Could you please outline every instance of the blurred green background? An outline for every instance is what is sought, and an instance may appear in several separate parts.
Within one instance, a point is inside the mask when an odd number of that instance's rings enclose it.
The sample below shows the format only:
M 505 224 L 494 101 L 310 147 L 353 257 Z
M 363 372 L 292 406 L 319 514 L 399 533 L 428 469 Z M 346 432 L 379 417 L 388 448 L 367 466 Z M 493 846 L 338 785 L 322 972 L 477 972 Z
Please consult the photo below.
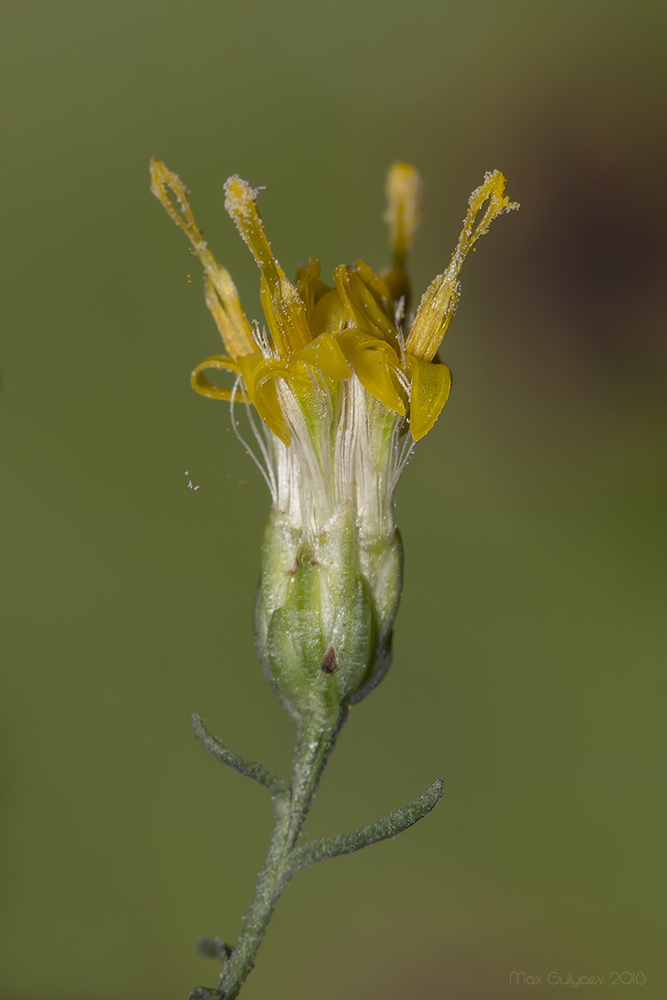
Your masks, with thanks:
M 260 205 L 275 249 L 289 274 L 313 252 L 325 271 L 360 256 L 378 268 L 386 262 L 383 186 L 387 165 L 397 157 L 416 163 L 425 178 L 425 219 L 411 264 L 417 294 L 449 260 L 469 193 L 488 169 L 501 168 L 522 212 L 499 220 L 464 270 L 462 303 L 441 354 L 452 368 L 455 390 L 435 430 L 422 442 L 398 489 L 397 515 L 406 548 L 406 580 L 391 673 L 352 714 L 314 807 L 308 834 L 340 833 L 401 805 L 442 774 L 448 791 L 435 813 L 400 839 L 300 874 L 282 900 L 244 995 L 246 999 L 496 1000 L 532 991 L 510 983 L 511 973 L 548 977 L 604 976 L 594 995 L 667 996 L 664 862 L 666 401 L 665 6 L 654 2 L 347 0 L 328 6 L 293 0 L 6 2 L 2 34 L 3 128 L 2 537 L 2 693 L 0 712 L 0 1000 L 183 1000 L 194 985 L 215 983 L 215 966 L 193 951 L 198 935 L 236 937 L 272 823 L 268 795 L 208 757 L 189 734 L 189 713 L 198 709 L 231 747 L 287 772 L 292 730 L 255 664 L 250 623 L 268 491 L 230 431 L 228 411 L 193 394 L 187 375 L 220 344 L 203 302 L 199 265 L 148 189 L 148 156 L 161 156 L 189 184 L 198 221 L 237 282 L 249 315 L 258 315 L 258 273 L 222 207 L 221 184 L 233 172 L 267 188 Z M 611 973 L 645 973 L 646 985 L 612 985 Z

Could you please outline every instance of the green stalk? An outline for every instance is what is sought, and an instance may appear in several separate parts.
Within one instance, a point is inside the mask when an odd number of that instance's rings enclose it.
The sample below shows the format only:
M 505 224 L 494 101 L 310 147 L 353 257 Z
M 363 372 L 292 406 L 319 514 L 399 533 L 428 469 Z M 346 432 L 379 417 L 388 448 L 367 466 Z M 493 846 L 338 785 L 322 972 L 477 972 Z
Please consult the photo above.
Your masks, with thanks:
M 219 987 L 226 1000 L 234 1000 L 254 965 L 257 953 L 280 895 L 294 873 L 290 860 L 293 849 L 307 815 L 315 792 L 324 771 L 338 734 L 347 714 L 345 709 L 332 729 L 323 729 L 311 723 L 304 723 L 299 731 L 293 766 L 292 783 L 288 794 L 274 797 L 276 821 L 265 862 L 259 874 L 253 900 L 245 919 L 243 928 L 230 958 L 224 966 Z
M 200 943 L 200 952 L 224 960 L 219 986 L 215 988 L 198 987 L 191 994 L 191 1000 L 235 1000 L 254 965 L 258 951 L 281 893 L 296 872 L 316 862 L 353 852 L 363 847 L 397 835 L 427 814 L 443 794 L 443 784 L 438 780 L 420 797 L 380 820 L 350 833 L 314 841 L 297 848 L 296 843 L 339 733 L 347 717 L 348 709 L 343 707 L 334 724 L 325 724 L 314 718 L 303 721 L 298 731 L 291 781 L 289 788 L 269 769 L 231 751 L 207 731 L 200 717 L 193 715 L 193 730 L 198 739 L 217 759 L 262 784 L 271 792 L 274 804 L 275 824 L 266 858 L 257 880 L 254 897 L 233 950 L 218 939 L 203 939 Z

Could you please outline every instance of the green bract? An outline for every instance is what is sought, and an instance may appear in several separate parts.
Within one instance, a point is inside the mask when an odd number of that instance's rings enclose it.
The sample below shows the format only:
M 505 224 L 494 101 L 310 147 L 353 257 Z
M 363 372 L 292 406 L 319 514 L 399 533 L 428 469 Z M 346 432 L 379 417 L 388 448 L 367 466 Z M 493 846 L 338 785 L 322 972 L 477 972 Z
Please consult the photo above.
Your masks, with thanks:
M 262 550 L 262 574 L 256 609 L 256 642 L 263 667 L 286 708 L 296 717 L 307 715 L 331 721 L 338 716 L 340 705 L 358 700 L 384 676 L 391 660 L 391 633 L 400 595 L 402 556 L 400 539 L 395 529 L 386 539 L 378 539 L 371 550 L 360 536 L 350 504 L 342 504 L 317 534 L 308 536 L 292 527 L 284 515 L 274 509 L 267 525 Z

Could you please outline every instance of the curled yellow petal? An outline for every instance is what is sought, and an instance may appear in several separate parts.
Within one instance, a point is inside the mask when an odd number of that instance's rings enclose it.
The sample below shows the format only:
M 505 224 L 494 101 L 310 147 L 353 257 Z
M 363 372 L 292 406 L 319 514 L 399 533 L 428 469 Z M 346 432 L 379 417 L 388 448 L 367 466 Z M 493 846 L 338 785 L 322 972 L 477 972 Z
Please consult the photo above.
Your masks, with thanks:
M 498 170 L 485 175 L 484 183 L 471 194 L 463 229 L 448 269 L 434 280 L 424 294 L 406 344 L 407 353 L 428 361 L 433 359 L 455 312 L 460 290 L 459 275 L 466 257 L 479 237 L 485 234 L 496 217 L 519 207 L 517 203 L 511 203 L 505 192 L 505 178 Z M 485 205 L 485 210 L 480 221 L 475 220 Z
M 315 307 L 320 298 L 330 289 L 321 279 L 321 268 L 318 259 L 311 255 L 306 265 L 299 267 L 297 274 L 296 288 L 299 295 L 304 304 L 308 321 L 312 328 L 312 315 Z
M 164 162 L 156 158 L 151 158 L 150 164 L 151 184 L 151 191 L 156 196 L 171 218 L 183 231 L 188 237 L 205 268 L 213 267 L 215 262 L 201 231 L 196 222 L 189 202 L 187 189 L 180 177 L 169 169 Z M 170 196 L 169 191 L 175 196 L 176 205 Z
M 152 157 L 150 165 L 151 189 L 171 218 L 188 237 L 205 270 L 205 289 L 206 301 L 220 332 L 225 348 L 233 357 L 252 353 L 257 350 L 252 333 L 252 327 L 242 309 L 238 293 L 228 271 L 217 263 L 194 217 L 187 194 L 187 190 L 180 177 L 169 169 L 162 161 Z
M 368 392 L 383 403 L 387 408 L 400 415 L 405 415 L 406 409 L 400 383 L 397 376 L 399 361 L 398 356 L 391 345 L 368 334 L 352 329 L 342 331 L 338 338 L 339 344 L 359 380 Z
M 352 372 L 339 343 L 337 339 L 329 333 L 324 332 L 312 340 L 308 345 L 297 352 L 294 358 L 315 366 L 327 376 L 337 379 L 345 379 L 350 377 Z
M 347 308 L 349 319 L 354 326 L 366 331 L 395 347 L 399 346 L 393 321 L 393 301 L 385 282 L 375 274 L 371 268 L 364 261 L 358 261 L 353 265 L 341 265 L 334 270 L 334 279 L 339 296 Z
M 262 280 L 260 296 L 271 334 L 281 354 L 285 356 L 305 346 L 311 338 L 304 304 L 295 288 L 287 278 L 271 249 L 261 217 L 255 204 L 258 192 L 246 181 L 235 175 L 225 182 L 225 206 L 261 270 Z
M 406 355 L 406 363 L 411 379 L 410 404 L 410 429 L 415 442 L 423 437 L 431 430 L 447 400 L 451 386 L 451 373 L 446 365 L 431 363 L 410 355 Z
M 240 358 L 239 365 L 246 389 L 248 399 L 255 407 L 261 418 L 266 424 L 287 446 L 290 442 L 290 433 L 281 409 L 275 383 L 275 374 L 286 372 L 286 362 L 254 355 L 255 356 Z
M 286 359 L 262 358 L 259 354 L 252 357 L 240 359 L 239 364 L 246 388 L 249 401 L 253 403 L 262 420 L 288 447 L 291 439 L 289 427 L 283 413 L 276 384 L 278 379 L 285 379 L 296 394 L 312 394 L 312 384 L 307 364 L 295 358 Z
M 316 337 L 324 332 L 336 334 L 351 320 L 350 310 L 336 289 L 329 289 L 317 301 L 310 318 L 310 324 L 312 335 Z
M 239 367 L 232 358 L 221 356 L 213 356 L 198 365 L 193 371 L 191 377 L 191 384 L 198 393 L 208 398 L 221 400 L 229 402 L 232 397 L 232 389 L 213 384 L 205 377 L 204 372 L 211 370 L 221 370 L 230 371 L 235 375 L 239 375 Z

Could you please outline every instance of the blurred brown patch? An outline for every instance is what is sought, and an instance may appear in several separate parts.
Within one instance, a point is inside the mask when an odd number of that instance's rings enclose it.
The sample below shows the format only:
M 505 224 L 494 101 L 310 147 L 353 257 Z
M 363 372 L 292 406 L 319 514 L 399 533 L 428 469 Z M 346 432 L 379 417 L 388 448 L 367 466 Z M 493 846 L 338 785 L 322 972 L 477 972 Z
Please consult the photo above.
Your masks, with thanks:
M 549 359 L 565 360 L 587 380 L 623 377 L 647 385 L 663 380 L 667 366 L 667 300 L 665 276 L 667 272 L 667 197 L 664 183 L 665 141 L 650 119 L 602 120 L 595 106 L 529 123 L 522 155 L 522 226 L 517 228 L 514 264 L 521 268 L 521 278 L 528 290 L 524 334 Z

